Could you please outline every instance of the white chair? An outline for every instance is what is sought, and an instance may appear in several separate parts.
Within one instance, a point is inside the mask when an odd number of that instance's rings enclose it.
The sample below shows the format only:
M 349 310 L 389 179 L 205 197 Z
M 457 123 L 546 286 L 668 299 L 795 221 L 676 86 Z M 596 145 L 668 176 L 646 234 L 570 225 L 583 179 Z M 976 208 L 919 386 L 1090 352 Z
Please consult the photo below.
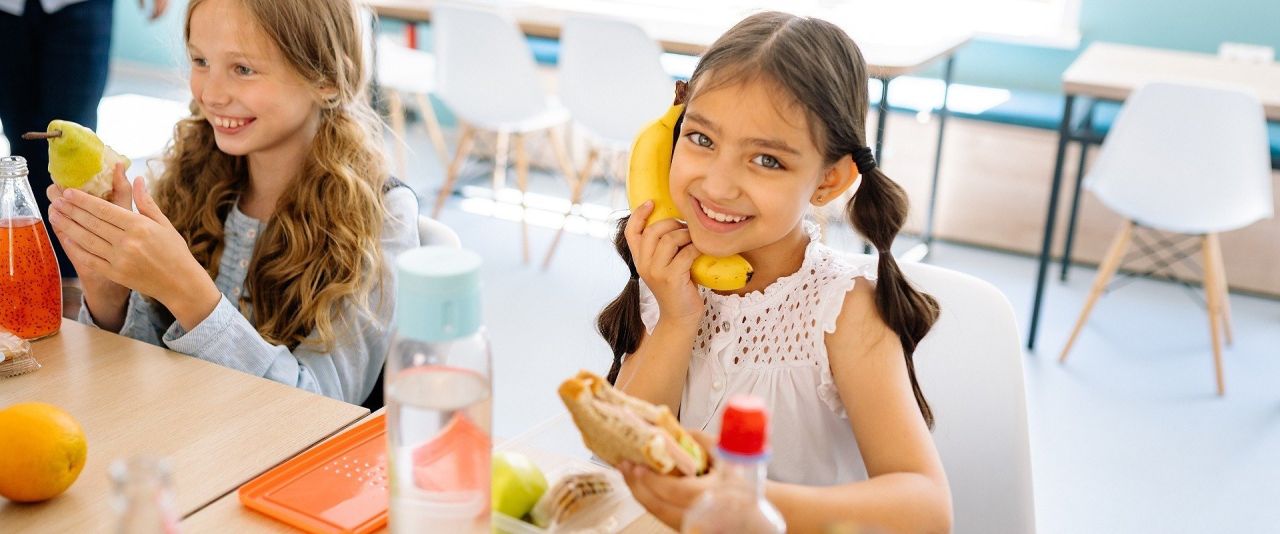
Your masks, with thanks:
M 1205 289 L 1218 395 L 1224 394 L 1221 329 L 1231 343 L 1230 312 L 1226 278 L 1217 234 L 1246 226 L 1273 215 L 1268 136 L 1263 107 L 1255 95 L 1237 90 L 1155 82 L 1137 89 L 1125 102 L 1084 184 L 1109 208 L 1125 218 L 1099 268 L 1090 293 L 1059 359 L 1064 363 L 1091 310 L 1120 265 L 1135 229 L 1140 227 L 1200 237 Z
M 439 5 L 433 9 L 432 25 L 437 63 L 437 94 L 460 120 L 460 139 L 454 159 L 449 166 L 432 214 L 438 218 L 446 200 L 452 193 L 461 165 L 470 151 L 477 129 L 497 131 L 493 187 L 495 196 L 504 185 L 509 145 L 514 144 L 517 174 L 522 206 L 527 188 L 529 164 L 524 143 L 527 134 L 545 131 L 567 180 L 574 174 L 563 140 L 556 130 L 569 121 L 569 113 L 545 93 L 538 78 L 532 52 L 514 20 L 503 13 L 457 5 Z M 524 261 L 529 259 L 528 223 L 521 217 Z
M 941 308 L 941 316 L 913 354 L 917 378 L 935 416 L 934 441 L 942 460 L 952 491 L 955 533 L 1008 533 L 1033 534 L 1036 529 L 1022 355 L 1015 317 L 1008 299 L 992 285 L 969 275 L 926 264 L 900 264 L 905 275 L 915 287 L 935 297 Z M 875 261 L 867 256 L 853 256 L 861 261 Z
M 407 180 L 405 99 L 413 98 L 424 126 L 442 165 L 448 162 L 449 156 L 442 130 L 428 95 L 434 91 L 435 60 L 432 54 L 404 46 L 384 36 L 373 37 L 373 14 L 362 8 L 361 13 L 365 35 L 364 43 L 366 62 L 372 58 L 372 47 L 376 47 L 376 80 L 388 102 L 391 125 L 394 135 L 395 153 L 398 176 Z
M 450 227 L 436 220 L 424 215 L 420 215 L 418 219 L 419 237 L 420 246 L 442 246 L 454 248 L 461 248 L 461 240 L 457 233 Z
M 661 65 L 662 49 L 638 26 L 629 22 L 605 18 L 580 16 L 566 18 L 560 37 L 561 50 L 558 68 L 558 91 L 561 99 L 570 112 L 578 132 L 585 134 L 588 146 L 587 158 L 573 182 L 567 219 L 579 205 L 583 191 L 599 158 L 625 159 L 635 135 L 646 125 L 657 118 L 671 105 L 674 95 L 673 81 Z M 543 267 L 548 267 L 564 228 L 562 223 L 545 256 Z

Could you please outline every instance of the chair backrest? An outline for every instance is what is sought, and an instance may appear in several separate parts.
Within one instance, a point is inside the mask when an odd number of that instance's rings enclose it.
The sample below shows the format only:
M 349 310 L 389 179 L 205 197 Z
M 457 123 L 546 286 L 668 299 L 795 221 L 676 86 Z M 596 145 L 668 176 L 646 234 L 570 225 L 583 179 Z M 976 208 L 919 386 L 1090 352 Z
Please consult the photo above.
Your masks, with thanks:
M 419 237 L 420 246 L 443 246 L 455 248 L 461 248 L 461 241 L 459 236 L 453 229 L 441 222 L 424 215 L 420 215 L 418 219 Z
M 933 437 L 948 476 L 954 504 L 954 533 L 1008 533 L 1033 534 L 1036 530 L 1021 345 L 1013 310 L 1007 298 L 991 284 L 966 274 L 924 264 L 904 263 L 901 268 L 912 285 L 936 298 L 942 310 L 940 318 L 915 351 L 914 360 L 918 380 L 936 418 Z M 874 262 L 869 256 L 853 255 L 853 262 Z
M 461 247 L 460 238 L 453 229 L 438 221 L 421 214 L 418 218 L 419 238 L 419 246 L 443 246 L 457 248 Z M 371 393 L 360 405 L 372 411 L 376 411 L 385 405 L 384 391 L 385 371 L 385 365 L 377 377 Z
M 1119 113 L 1086 180 L 1087 187 L 1111 209 L 1143 225 L 1164 230 L 1190 234 L 1211 233 L 1233 230 L 1273 215 L 1269 144 L 1264 109 L 1255 94 L 1231 88 L 1160 82 L 1143 85 L 1129 96 Z
M 452 111 L 466 121 L 486 127 L 522 121 L 536 116 L 548 109 L 546 95 L 537 76 L 533 53 L 515 21 L 506 14 L 491 10 L 442 3 L 433 8 L 431 26 L 435 41 L 437 94 Z
M 674 95 L 673 81 L 661 64 L 661 49 L 640 27 L 630 22 L 600 17 L 575 16 L 566 19 L 562 28 L 557 92 L 576 122 L 590 134 L 608 143 L 627 145 L 644 126 L 661 115 L 672 102 Z

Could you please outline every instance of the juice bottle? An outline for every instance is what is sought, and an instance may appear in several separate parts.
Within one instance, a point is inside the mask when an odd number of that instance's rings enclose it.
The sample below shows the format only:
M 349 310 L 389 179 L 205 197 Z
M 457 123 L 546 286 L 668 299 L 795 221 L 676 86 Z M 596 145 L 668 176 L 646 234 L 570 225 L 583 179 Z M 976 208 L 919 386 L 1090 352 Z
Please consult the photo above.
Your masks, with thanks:
M 28 173 L 25 159 L 18 156 L 0 157 L 0 327 L 28 340 L 43 338 L 57 333 L 61 324 L 62 291 L 59 267 L 27 177 Z

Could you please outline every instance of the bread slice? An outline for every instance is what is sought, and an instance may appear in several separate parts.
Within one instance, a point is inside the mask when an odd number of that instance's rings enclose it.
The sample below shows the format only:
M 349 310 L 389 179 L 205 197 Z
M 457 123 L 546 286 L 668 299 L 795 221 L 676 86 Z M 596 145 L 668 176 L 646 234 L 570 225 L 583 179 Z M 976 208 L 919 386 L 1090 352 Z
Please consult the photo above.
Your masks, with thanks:
M 706 454 L 693 438 L 679 423 L 666 406 L 657 406 L 625 394 L 609 385 L 602 377 L 586 371 L 580 372 L 560 385 L 559 394 L 570 412 L 588 449 L 613 466 L 625 461 L 648 466 L 657 473 L 664 474 L 675 472 L 682 475 L 696 475 L 706 471 Z

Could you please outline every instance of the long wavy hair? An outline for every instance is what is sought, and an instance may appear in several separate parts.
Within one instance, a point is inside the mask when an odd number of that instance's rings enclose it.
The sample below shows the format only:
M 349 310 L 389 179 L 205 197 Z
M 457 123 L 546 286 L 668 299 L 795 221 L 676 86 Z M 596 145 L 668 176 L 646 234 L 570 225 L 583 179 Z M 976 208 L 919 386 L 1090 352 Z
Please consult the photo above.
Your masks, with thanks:
M 333 347 L 344 309 L 369 313 L 370 294 L 383 290 L 380 273 L 384 267 L 379 244 L 386 210 L 382 196 L 389 177 L 381 145 L 382 125 L 366 98 L 366 71 L 362 50 L 362 30 L 353 0 L 238 0 L 296 73 L 318 90 L 322 87 L 336 90 L 333 96 L 322 99 L 320 124 L 302 168 L 279 199 L 272 216 L 257 241 L 248 269 L 244 292 L 237 304 L 267 342 L 295 348 L 305 342 L 327 351 Z M 190 104 L 191 116 L 180 121 L 164 157 L 164 171 L 155 188 L 155 201 L 186 241 L 196 260 L 216 279 L 224 243 L 224 220 L 249 182 L 247 158 L 222 153 L 216 146 L 213 129 L 194 100 Z M 192 0 L 187 9 L 183 36 L 189 40 L 192 13 L 205 0 Z
M 689 82 L 689 95 L 718 86 L 757 80 L 775 83 L 804 108 L 812 135 L 828 166 L 867 147 L 865 122 L 869 106 L 867 65 L 856 43 L 840 28 L 824 20 L 774 12 L 764 12 L 747 17 L 721 36 L 703 55 Z M 857 193 L 844 208 L 849 222 L 879 250 L 875 299 L 880 316 L 901 341 L 912 390 L 925 423 L 932 429 L 934 417 L 917 381 L 913 360 L 914 349 L 939 317 L 939 306 L 934 298 L 911 287 L 888 250 L 908 214 L 908 200 L 904 190 L 877 168 L 863 175 Z M 615 380 L 624 356 L 637 350 L 643 326 L 639 311 L 639 289 L 633 261 L 622 232 L 627 219 L 619 222 L 614 246 L 633 274 L 620 295 L 607 305 L 597 319 L 598 330 L 612 348 L 613 362 L 608 379 Z

